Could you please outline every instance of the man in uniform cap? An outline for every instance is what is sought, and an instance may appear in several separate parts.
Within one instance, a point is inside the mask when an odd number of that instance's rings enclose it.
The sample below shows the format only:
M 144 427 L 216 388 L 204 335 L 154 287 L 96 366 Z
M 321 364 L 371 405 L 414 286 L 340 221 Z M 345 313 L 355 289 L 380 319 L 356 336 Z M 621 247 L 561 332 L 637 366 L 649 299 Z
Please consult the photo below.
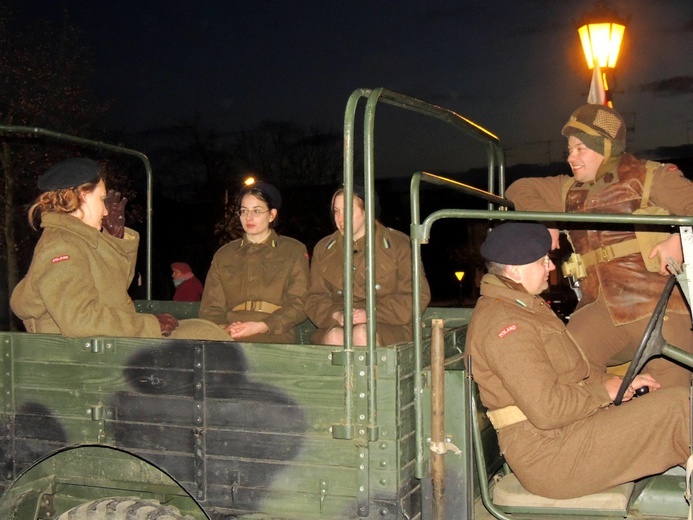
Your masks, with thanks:
M 595 493 L 626 482 L 664 471 L 687 460 L 689 453 L 689 419 L 688 390 L 683 387 L 662 388 L 649 374 L 638 375 L 624 395 L 625 405 L 610 406 L 621 384 L 620 377 L 592 370 L 584 354 L 558 318 L 539 294 L 546 289 L 548 276 L 554 266 L 547 254 L 551 246 L 551 236 L 543 224 L 514 222 L 501 225 L 491 231 L 481 248 L 488 270 L 481 283 L 481 296 L 474 310 L 467 333 L 465 357 L 471 360 L 471 373 L 478 385 L 480 397 L 497 432 L 501 451 L 521 484 L 532 493 L 551 498 L 564 499 Z M 651 392 L 632 402 L 636 390 L 646 386 Z
M 562 130 L 568 141 L 568 161 L 573 175 L 519 179 L 508 188 L 506 195 L 519 211 L 542 211 L 584 213 L 627 214 L 637 213 L 693 215 L 693 184 L 673 165 L 641 160 L 626 152 L 626 126 L 621 114 L 608 106 L 585 104 L 572 113 Z M 667 261 L 669 257 L 682 264 L 681 240 L 679 234 L 637 233 L 633 230 L 586 229 L 582 228 L 566 231 L 575 253 L 562 269 L 565 276 L 569 276 L 578 290 L 580 301 L 567 327 L 598 369 L 630 361 L 639 345 L 646 325 L 668 279 Z M 675 289 L 667 308 L 663 334 L 668 342 L 690 352 L 693 348 L 690 313 L 679 290 Z M 646 368 L 663 386 L 690 384 L 690 371 L 663 359 L 653 359 Z M 552 229 L 552 248 L 558 248 L 559 229 Z

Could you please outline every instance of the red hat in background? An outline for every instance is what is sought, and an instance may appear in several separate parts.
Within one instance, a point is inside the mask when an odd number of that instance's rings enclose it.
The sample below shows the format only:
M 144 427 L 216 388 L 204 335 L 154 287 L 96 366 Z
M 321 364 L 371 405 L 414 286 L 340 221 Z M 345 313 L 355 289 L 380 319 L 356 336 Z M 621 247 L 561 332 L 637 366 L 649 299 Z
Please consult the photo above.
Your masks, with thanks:
M 175 269 L 179 270 L 182 274 L 192 273 L 191 267 L 187 263 L 183 262 L 175 262 L 171 264 L 171 270 Z

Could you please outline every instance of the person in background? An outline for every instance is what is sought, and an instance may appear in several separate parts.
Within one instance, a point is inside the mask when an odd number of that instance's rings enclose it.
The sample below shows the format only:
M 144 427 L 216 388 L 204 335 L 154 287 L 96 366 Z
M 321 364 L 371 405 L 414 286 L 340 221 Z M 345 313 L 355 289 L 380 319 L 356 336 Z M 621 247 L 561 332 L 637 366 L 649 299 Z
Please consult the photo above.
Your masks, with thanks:
M 587 104 L 575 110 L 561 131 L 568 141 L 568 162 L 574 175 L 519 179 L 508 188 L 506 195 L 519 211 L 543 211 L 585 213 L 623 214 L 668 212 L 675 215 L 693 215 L 693 185 L 676 166 L 637 159 L 626 151 L 626 126 L 621 114 L 606 106 Z M 683 259 L 680 234 L 640 233 L 636 230 L 575 228 L 567 232 L 575 253 L 563 267 L 563 273 L 578 281 L 581 297 L 575 312 L 571 315 L 568 327 L 578 343 L 599 370 L 629 361 L 640 343 L 645 329 L 668 278 L 667 261 L 670 257 L 681 265 Z M 678 287 L 669 299 L 662 333 L 669 343 L 689 352 L 693 351 L 693 336 L 690 311 Z M 645 368 L 663 385 L 689 385 L 691 377 L 687 369 L 656 357 Z M 552 229 L 552 248 L 558 248 L 559 229 Z
M 413 300 L 410 239 L 407 235 L 384 226 L 377 220 L 375 225 L 376 299 L 376 342 L 382 346 L 412 340 Z M 344 345 L 343 268 L 345 199 L 343 188 L 334 193 L 331 204 L 332 214 L 337 230 L 332 234 L 324 238 L 316 245 L 311 265 L 310 287 L 306 296 L 306 314 L 318 328 L 311 337 L 311 342 L 317 344 Z M 354 287 L 353 334 L 354 344 L 363 346 L 367 344 L 366 310 L 365 210 L 363 186 L 355 185 L 353 204 L 353 237 Z M 425 309 L 430 300 L 430 292 L 427 280 L 423 275 L 421 310 Z M 375 203 L 376 218 L 379 212 L 379 203 L 376 194 Z
M 174 262 L 171 265 L 173 283 L 176 288 L 172 301 L 185 302 L 196 302 L 200 301 L 203 293 L 203 286 L 199 279 L 194 275 L 188 263 L 183 262 Z
M 224 245 L 215 253 L 206 280 L 200 308 L 200 317 L 211 321 L 221 326 L 231 339 L 253 342 L 284 343 L 296 343 L 295 327 L 305 320 L 304 297 L 308 284 L 308 254 L 305 246 L 297 240 L 277 234 L 273 228 L 276 222 L 282 199 L 278 189 L 269 183 L 260 182 L 241 188 L 236 198 L 236 205 L 239 219 L 244 231 L 243 237 Z
M 689 455 L 690 418 L 689 389 L 682 386 L 664 388 L 649 374 L 637 375 L 627 390 L 620 406 L 612 405 L 622 381 L 620 377 L 592 370 L 584 352 L 546 302 L 538 295 L 548 288 L 548 275 L 555 267 L 548 255 L 553 239 L 543 224 L 511 222 L 494 227 L 481 247 L 481 254 L 486 259 L 488 272 L 482 279 L 481 296 L 473 312 L 466 338 L 465 357 L 471 360 L 471 375 L 478 384 L 480 397 L 498 434 L 501 452 L 522 485 L 532 493 L 550 498 L 563 499 L 591 494 L 646 476 L 662 472 L 676 465 L 684 465 Z M 651 392 L 633 399 L 640 388 Z
M 10 304 L 15 314 L 22 319 L 28 332 L 61 334 L 68 337 L 116 336 L 127 337 L 158 338 L 163 336 L 175 338 L 222 340 L 226 339 L 213 324 L 196 319 L 179 321 L 170 314 L 138 314 L 127 290 L 134 276 L 139 236 L 137 232 L 125 226 L 124 210 L 127 199 L 112 191 L 107 191 L 102 169 L 95 161 L 85 158 L 73 158 L 56 164 L 38 179 L 38 187 L 42 192 L 27 214 L 32 228 L 39 217 L 43 231 L 35 249 L 29 271 L 13 291 Z

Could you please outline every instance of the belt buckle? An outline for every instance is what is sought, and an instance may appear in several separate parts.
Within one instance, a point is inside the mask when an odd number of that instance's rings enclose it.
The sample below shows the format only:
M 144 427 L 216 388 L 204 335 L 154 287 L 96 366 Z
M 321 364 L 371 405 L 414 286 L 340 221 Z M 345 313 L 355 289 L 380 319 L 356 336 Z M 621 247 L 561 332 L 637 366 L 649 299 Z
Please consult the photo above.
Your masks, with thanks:
M 611 261 L 614 257 L 613 256 L 612 248 L 609 246 L 604 246 L 599 249 L 600 261 L 601 262 L 607 262 Z

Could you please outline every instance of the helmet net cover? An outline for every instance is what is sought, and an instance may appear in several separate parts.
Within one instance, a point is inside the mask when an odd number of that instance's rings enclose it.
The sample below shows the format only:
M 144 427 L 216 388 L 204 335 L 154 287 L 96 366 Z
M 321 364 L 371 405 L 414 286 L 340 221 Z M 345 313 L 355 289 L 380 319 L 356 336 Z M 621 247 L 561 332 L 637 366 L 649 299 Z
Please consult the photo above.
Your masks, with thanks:
M 579 138 L 587 136 L 611 140 L 611 151 L 614 156 L 624 151 L 626 143 L 626 132 L 625 123 L 621 115 L 615 110 L 609 107 L 601 105 L 585 104 L 573 112 L 562 130 L 562 135 L 567 136 L 574 135 Z M 599 153 L 604 154 L 604 143 L 599 139 L 581 139 L 586 145 Z

